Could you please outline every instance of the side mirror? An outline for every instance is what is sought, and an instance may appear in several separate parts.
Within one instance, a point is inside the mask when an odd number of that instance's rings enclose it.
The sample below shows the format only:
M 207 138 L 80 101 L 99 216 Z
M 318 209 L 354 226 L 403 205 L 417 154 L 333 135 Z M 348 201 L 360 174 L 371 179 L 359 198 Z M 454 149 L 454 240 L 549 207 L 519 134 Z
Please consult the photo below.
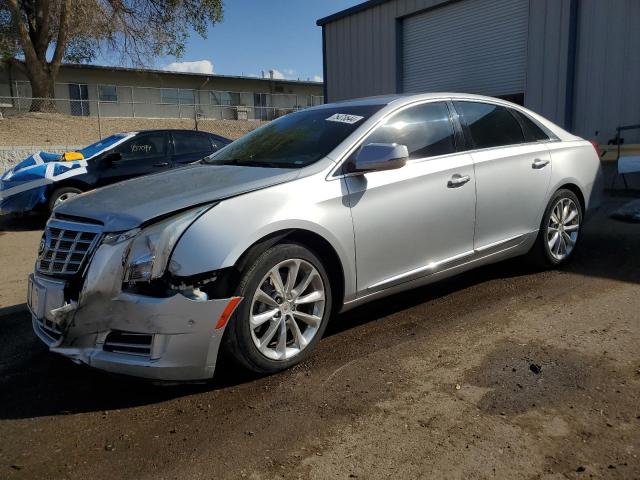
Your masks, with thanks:
M 407 146 L 396 144 L 370 143 L 362 147 L 355 160 L 355 165 L 351 165 L 351 171 L 356 172 L 378 171 L 398 169 L 404 166 L 409 156 Z
M 104 158 L 103 156 L 103 161 L 109 163 L 116 162 L 122 160 L 122 156 L 121 153 L 117 152 L 110 152 L 112 153 L 108 153 Z

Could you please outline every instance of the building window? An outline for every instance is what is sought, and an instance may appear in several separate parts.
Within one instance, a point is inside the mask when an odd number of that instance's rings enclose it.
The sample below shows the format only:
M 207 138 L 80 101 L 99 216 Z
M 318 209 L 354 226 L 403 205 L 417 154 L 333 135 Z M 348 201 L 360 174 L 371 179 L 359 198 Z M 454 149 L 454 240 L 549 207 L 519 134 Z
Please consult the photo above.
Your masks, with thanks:
M 98 91 L 99 101 L 104 102 L 117 102 L 118 100 L 117 91 L 117 87 L 113 85 L 98 85 Z
M 240 93 L 235 92 L 221 91 L 209 91 L 210 101 L 211 105 L 223 105 L 236 106 L 241 105 L 240 97 Z
M 179 105 L 177 104 L 186 105 L 195 105 L 195 94 L 193 90 L 181 89 L 170 89 L 162 88 L 161 91 L 161 103 L 166 104 Z

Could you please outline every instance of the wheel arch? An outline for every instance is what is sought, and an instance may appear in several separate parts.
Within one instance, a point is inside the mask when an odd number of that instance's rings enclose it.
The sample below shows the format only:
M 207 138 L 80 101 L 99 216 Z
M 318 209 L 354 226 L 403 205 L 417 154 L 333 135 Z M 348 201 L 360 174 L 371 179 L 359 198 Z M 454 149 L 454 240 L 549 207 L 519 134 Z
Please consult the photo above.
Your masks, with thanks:
M 321 259 L 331 281 L 331 286 L 333 301 L 332 309 L 334 313 L 339 311 L 345 297 L 345 288 L 346 280 L 344 267 L 337 251 L 329 241 L 318 233 L 302 228 L 290 228 L 273 232 L 257 240 L 242 253 L 234 265 L 236 271 L 240 272 L 264 251 L 278 244 L 289 242 L 293 242 L 303 245 L 313 252 Z
M 561 185 L 552 192 L 552 197 L 558 191 L 562 189 L 568 190 L 575 194 L 580 202 L 580 205 L 584 216 L 586 208 L 585 198 L 581 188 L 575 183 L 568 182 Z
M 73 178 L 69 178 L 64 180 L 53 183 L 49 186 L 49 190 L 46 198 L 50 198 L 51 194 L 57 190 L 63 188 L 71 187 L 76 188 L 84 192 L 91 190 L 95 188 L 86 182 L 78 179 Z

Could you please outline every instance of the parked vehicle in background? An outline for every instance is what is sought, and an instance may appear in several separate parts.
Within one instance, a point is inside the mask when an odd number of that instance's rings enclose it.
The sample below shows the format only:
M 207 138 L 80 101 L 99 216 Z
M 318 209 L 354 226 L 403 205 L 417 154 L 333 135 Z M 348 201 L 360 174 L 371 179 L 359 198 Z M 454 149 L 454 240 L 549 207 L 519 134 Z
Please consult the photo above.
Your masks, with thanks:
M 150 130 L 146 131 L 118 133 L 105 138 L 78 151 L 55 154 L 43 152 L 32 155 L 2 175 L 0 179 L 0 213 L 29 212 L 38 207 L 44 207 L 50 211 L 59 204 L 84 192 L 127 179 L 186 165 L 207 156 L 230 143 L 229 139 L 206 132 L 187 130 Z
M 325 105 L 290 114 L 252 132 L 197 165 L 104 188 L 62 204 L 48 222 L 34 273 L 30 277 L 28 299 L 36 334 L 55 352 L 103 370 L 159 380 L 202 380 L 212 376 L 221 349 L 244 368 L 265 374 L 295 365 L 309 355 L 321 337 L 332 314 L 492 262 L 525 254 L 547 268 L 564 263 L 573 255 L 587 211 L 599 205 L 600 163 L 593 145 L 522 107 L 492 98 L 460 94 L 423 94 L 369 98 Z

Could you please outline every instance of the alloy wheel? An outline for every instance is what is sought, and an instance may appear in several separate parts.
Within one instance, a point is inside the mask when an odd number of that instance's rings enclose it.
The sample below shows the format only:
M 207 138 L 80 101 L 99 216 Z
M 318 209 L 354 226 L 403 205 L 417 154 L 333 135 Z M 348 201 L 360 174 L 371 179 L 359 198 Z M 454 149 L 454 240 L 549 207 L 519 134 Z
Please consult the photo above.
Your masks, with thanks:
M 578 208 L 572 199 L 564 197 L 560 199 L 552 208 L 547 227 L 547 241 L 550 253 L 553 258 L 558 261 L 562 261 L 570 255 L 574 248 L 578 237 L 580 226 L 580 213 Z
M 73 192 L 66 192 L 64 193 L 63 193 L 56 199 L 54 203 L 54 207 L 55 207 L 75 197 L 80 194 Z
M 254 294 L 251 307 L 250 324 L 251 336 L 255 346 L 268 359 L 281 361 L 293 358 L 306 348 L 319 331 L 325 310 L 325 286 L 319 271 L 310 263 L 301 259 L 288 259 L 277 264 L 264 276 Z

